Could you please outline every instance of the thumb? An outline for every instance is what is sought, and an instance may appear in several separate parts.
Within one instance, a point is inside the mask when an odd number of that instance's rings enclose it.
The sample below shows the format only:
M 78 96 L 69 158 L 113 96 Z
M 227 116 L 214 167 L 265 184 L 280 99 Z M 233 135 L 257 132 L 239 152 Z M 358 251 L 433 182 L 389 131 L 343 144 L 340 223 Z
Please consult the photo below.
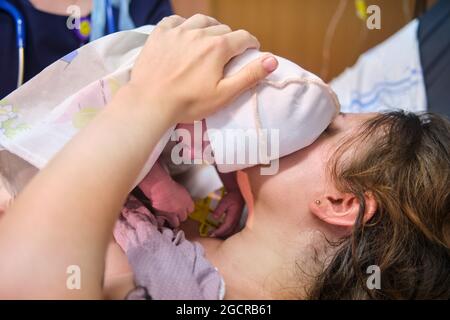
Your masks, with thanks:
M 276 70 L 278 66 L 278 62 L 276 58 L 270 54 L 266 54 L 259 58 L 248 64 L 236 74 L 222 80 L 219 84 L 220 97 L 231 100 L 239 96 L 243 92 L 257 85 L 259 81 L 263 80 L 265 78 L 271 73 Z
M 212 214 L 215 219 L 218 219 L 223 215 L 221 214 L 225 213 L 232 202 L 228 200 L 226 199 L 228 198 L 222 198 L 219 202 L 217 206 L 213 212 L 213 214 Z

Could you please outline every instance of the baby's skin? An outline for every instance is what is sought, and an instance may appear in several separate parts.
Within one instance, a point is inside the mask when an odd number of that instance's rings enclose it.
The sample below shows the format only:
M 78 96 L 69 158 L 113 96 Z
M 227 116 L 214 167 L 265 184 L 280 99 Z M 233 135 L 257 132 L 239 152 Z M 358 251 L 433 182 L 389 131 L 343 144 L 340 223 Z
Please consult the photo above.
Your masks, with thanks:
M 11 204 L 13 199 L 13 197 L 9 191 L 7 189 L 3 181 L 0 181 L 0 218 L 1 218 Z
M 165 219 L 169 226 L 175 228 L 179 227 L 180 223 L 186 220 L 188 216 L 194 209 L 194 203 L 188 191 L 181 185 L 173 180 L 169 172 L 165 169 L 166 165 L 161 156 L 148 174 L 138 186 L 140 189 L 149 200 L 156 216 Z M 238 186 L 236 176 L 236 172 L 224 173 L 218 172 L 226 191 L 226 192 L 213 213 L 214 219 L 221 219 L 223 216 L 223 223 L 214 231 L 209 235 L 212 237 L 227 237 L 237 231 L 239 223 L 245 203 Z M 176 129 L 184 129 L 189 131 L 191 139 L 190 146 L 194 146 L 194 124 L 179 124 Z M 203 155 L 203 151 L 208 147 L 209 141 L 205 139 L 202 145 L 202 150 L 196 153 L 192 147 L 190 150 L 190 159 L 193 160 L 196 154 Z M 205 120 L 202 123 L 202 137 L 206 129 Z

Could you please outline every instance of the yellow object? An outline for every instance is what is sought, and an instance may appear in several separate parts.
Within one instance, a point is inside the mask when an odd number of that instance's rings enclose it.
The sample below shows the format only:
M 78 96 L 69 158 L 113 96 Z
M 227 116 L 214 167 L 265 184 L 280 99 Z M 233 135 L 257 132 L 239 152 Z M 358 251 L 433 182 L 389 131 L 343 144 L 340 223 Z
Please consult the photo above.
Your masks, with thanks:
M 88 37 L 90 35 L 91 31 L 91 25 L 89 21 L 87 20 L 80 22 L 80 28 L 79 30 L 81 35 Z
M 193 212 L 189 216 L 191 219 L 200 223 L 199 230 L 199 234 L 203 237 L 207 237 L 210 232 L 214 230 L 220 225 L 222 221 L 216 219 L 211 215 L 219 202 L 222 198 L 225 192 L 224 187 L 218 190 L 209 194 L 206 198 L 197 200 L 195 202 L 195 208 Z
M 367 5 L 365 0 L 355 0 L 355 6 L 357 15 L 360 19 L 365 20 L 367 19 Z

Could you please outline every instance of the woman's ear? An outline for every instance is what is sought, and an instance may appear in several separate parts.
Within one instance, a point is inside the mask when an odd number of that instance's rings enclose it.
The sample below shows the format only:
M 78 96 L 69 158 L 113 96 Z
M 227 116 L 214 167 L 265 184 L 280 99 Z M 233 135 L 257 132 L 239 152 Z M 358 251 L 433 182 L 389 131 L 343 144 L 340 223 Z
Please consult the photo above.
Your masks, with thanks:
M 327 195 L 322 198 L 314 200 L 309 206 L 311 212 L 321 220 L 329 224 L 337 226 L 350 227 L 354 225 L 360 209 L 360 202 L 354 194 L 348 193 L 343 193 L 336 192 L 336 193 Z M 377 210 L 377 203 L 372 193 L 368 192 L 364 194 L 365 204 L 364 222 L 365 222 L 372 218 Z

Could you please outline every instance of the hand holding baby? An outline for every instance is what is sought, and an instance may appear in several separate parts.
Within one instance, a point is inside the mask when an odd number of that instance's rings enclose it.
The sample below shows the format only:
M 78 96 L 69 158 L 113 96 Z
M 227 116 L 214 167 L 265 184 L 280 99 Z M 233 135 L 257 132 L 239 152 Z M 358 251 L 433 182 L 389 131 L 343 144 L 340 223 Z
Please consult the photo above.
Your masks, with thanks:
M 159 112 L 168 112 L 173 124 L 189 122 L 201 119 L 214 112 L 235 98 L 244 91 L 252 87 L 277 68 L 277 60 L 269 55 L 265 55 L 253 62 L 236 74 L 230 77 L 224 78 L 224 66 L 235 56 L 251 48 L 259 48 L 259 41 L 248 32 L 243 30 L 234 31 L 212 18 L 198 14 L 186 20 L 178 16 L 173 16 L 163 19 L 150 35 L 132 71 L 129 87 L 134 88 L 143 104 L 153 106 L 165 106 Z M 177 50 L 166 50 L 175 43 L 177 44 Z

